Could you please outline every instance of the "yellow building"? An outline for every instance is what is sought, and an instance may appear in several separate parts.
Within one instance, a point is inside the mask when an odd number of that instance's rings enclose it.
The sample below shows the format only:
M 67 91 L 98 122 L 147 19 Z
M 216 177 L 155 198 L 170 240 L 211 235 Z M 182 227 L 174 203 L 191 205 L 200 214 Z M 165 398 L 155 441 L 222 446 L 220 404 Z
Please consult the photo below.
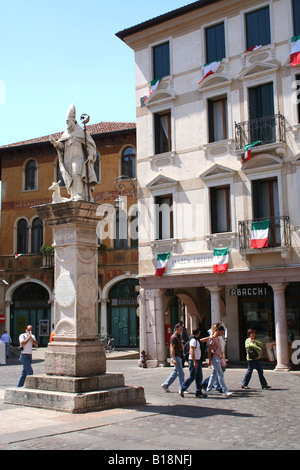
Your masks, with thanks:
M 69 197 L 59 172 L 57 154 L 47 135 L 43 137 L 0 147 L 1 165 L 2 197 L 0 243 L 0 313 L 5 315 L 5 321 L 0 324 L 0 334 L 5 328 L 10 333 L 14 345 L 18 345 L 19 334 L 24 332 L 26 324 L 32 324 L 40 346 L 47 346 L 53 322 L 52 302 L 54 297 L 53 286 L 53 262 L 52 231 L 37 216 L 32 206 L 49 203 L 52 199 L 52 193 L 48 188 L 55 182 L 61 180 L 61 196 Z M 99 332 L 113 334 L 117 346 L 126 347 L 137 347 L 139 339 L 138 323 L 136 315 L 137 299 L 136 291 L 138 266 L 137 240 L 118 237 L 102 240 L 99 249 Z M 109 204 L 113 207 L 118 194 L 127 198 L 128 208 L 133 202 L 136 186 L 136 140 L 135 123 L 103 122 L 86 127 L 96 143 L 98 153 L 95 168 L 98 179 L 94 192 L 94 200 L 99 204 Z M 114 181 L 123 174 L 131 179 L 124 182 L 124 188 L 118 192 Z M 61 133 L 52 135 L 57 141 Z

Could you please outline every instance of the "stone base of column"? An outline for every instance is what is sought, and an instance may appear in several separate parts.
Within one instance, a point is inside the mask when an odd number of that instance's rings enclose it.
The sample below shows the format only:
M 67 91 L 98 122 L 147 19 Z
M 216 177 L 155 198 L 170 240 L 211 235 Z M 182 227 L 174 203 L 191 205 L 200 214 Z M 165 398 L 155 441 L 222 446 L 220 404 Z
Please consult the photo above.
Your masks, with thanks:
M 5 392 L 4 403 L 75 413 L 83 413 L 130 406 L 144 405 L 146 402 L 143 388 L 138 386 L 128 386 L 124 385 L 124 378 L 123 374 L 104 374 L 104 375 L 89 377 L 67 377 L 43 375 L 29 376 L 26 378 L 25 387 L 19 388 L 7 389 Z
M 75 377 L 86 377 L 96 375 L 105 374 L 106 370 L 106 358 L 102 343 L 97 340 L 68 342 L 66 341 L 59 341 L 56 337 L 54 342 L 48 344 L 47 350 L 45 354 L 45 372 L 49 375 L 53 375 Z
M 277 364 L 274 370 L 274 371 L 281 372 L 286 372 L 291 370 L 291 367 L 288 365 Z

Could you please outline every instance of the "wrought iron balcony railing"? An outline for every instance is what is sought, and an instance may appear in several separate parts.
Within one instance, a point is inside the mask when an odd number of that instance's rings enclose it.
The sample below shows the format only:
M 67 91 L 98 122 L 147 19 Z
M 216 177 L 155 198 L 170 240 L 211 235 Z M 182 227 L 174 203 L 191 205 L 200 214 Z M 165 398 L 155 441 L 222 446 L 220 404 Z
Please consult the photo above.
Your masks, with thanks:
M 240 250 L 243 251 L 251 250 L 251 235 L 252 223 L 261 221 L 266 220 L 270 221 L 268 237 L 268 246 L 264 249 L 280 247 L 283 248 L 287 248 L 291 246 L 290 221 L 289 216 L 280 216 L 276 217 L 272 217 L 259 219 L 252 219 L 244 221 L 239 221 L 239 242 Z
M 286 143 L 285 120 L 284 116 L 279 113 L 277 114 L 239 123 L 235 123 L 235 140 L 236 150 L 244 150 L 245 146 L 254 142 L 261 141 L 259 145 L 263 145 L 275 143 Z

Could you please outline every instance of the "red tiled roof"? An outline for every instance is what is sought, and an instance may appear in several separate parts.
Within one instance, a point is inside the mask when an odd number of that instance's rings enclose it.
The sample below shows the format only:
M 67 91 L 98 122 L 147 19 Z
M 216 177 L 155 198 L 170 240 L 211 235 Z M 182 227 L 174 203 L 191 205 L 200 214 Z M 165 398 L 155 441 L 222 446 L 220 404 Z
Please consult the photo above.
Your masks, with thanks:
M 130 130 L 136 130 L 136 124 L 128 122 L 100 122 L 100 123 L 88 125 L 86 126 L 89 133 L 94 136 L 97 135 L 113 133 L 122 132 Z M 54 137 L 55 140 L 58 140 L 63 133 L 64 132 L 56 133 L 28 140 L 1 146 L 0 149 L 10 148 L 15 147 L 21 147 L 26 145 L 30 145 L 49 142 L 50 136 Z

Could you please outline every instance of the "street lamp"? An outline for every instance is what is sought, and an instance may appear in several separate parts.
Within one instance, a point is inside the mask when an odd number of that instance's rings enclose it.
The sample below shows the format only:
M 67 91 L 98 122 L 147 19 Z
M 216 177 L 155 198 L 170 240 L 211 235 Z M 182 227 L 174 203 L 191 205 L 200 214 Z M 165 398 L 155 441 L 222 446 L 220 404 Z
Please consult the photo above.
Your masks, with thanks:
M 125 182 L 129 182 L 132 188 L 133 194 L 133 202 L 135 206 L 136 194 L 135 183 L 133 179 L 125 175 L 121 175 L 115 179 L 114 186 L 114 188 L 119 192 L 118 197 L 115 201 L 115 207 L 117 208 L 121 208 L 122 206 L 123 200 L 121 196 L 121 193 L 126 189 Z

